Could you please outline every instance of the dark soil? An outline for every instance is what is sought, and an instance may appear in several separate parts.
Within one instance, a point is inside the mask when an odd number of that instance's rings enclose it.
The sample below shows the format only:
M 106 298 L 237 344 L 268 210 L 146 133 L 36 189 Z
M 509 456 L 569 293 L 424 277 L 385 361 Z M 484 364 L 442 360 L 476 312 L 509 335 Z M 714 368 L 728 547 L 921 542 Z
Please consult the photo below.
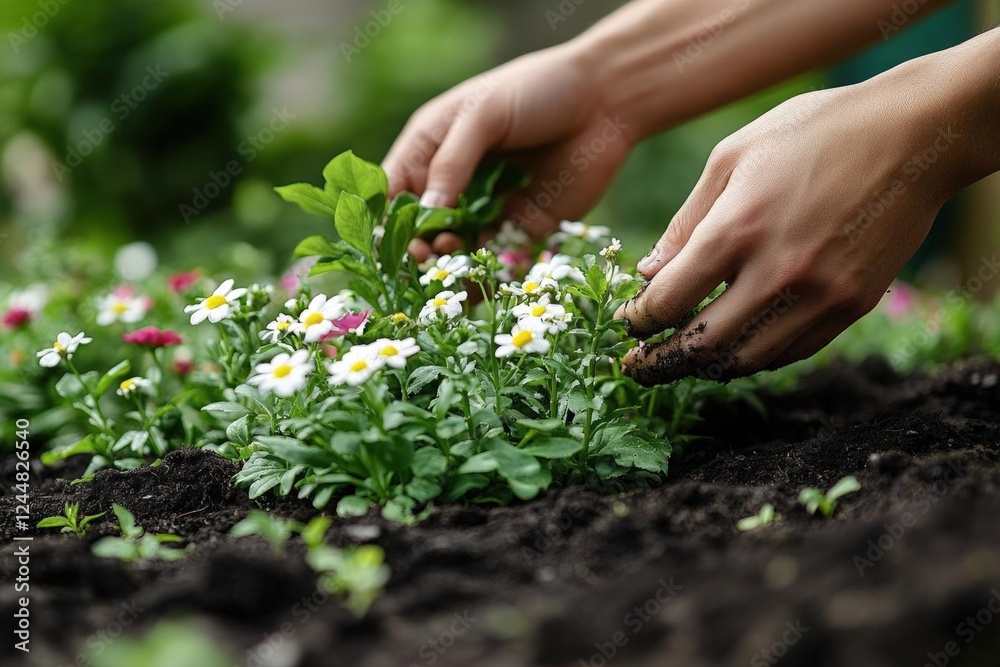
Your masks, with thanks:
M 14 652 L 8 630 L 0 648 L 3 664 L 51 667 L 73 664 L 83 646 L 100 647 L 117 635 L 125 604 L 129 633 L 141 633 L 168 615 L 185 614 L 232 651 L 234 665 L 392 667 L 424 666 L 737 665 L 861 666 L 926 665 L 1000 667 L 1000 362 L 973 361 L 901 379 L 877 359 L 858 366 L 839 364 L 805 377 L 795 393 L 763 397 L 771 416 L 720 414 L 708 420 L 710 441 L 690 448 L 664 484 L 654 489 L 611 498 L 581 489 L 555 490 L 532 502 L 504 508 L 446 506 L 416 528 L 394 525 L 375 517 L 335 521 L 329 537 L 338 545 L 371 541 L 384 547 L 394 576 L 366 619 L 357 620 L 332 601 L 323 602 L 297 543 L 281 558 L 256 537 L 233 541 L 227 531 L 256 505 L 229 484 L 235 467 L 205 451 L 178 450 L 158 468 L 99 473 L 92 484 L 69 485 L 79 468 L 43 471 L 32 498 L 34 518 L 58 513 L 65 501 L 78 501 L 87 513 L 109 510 L 113 501 L 129 507 L 146 529 L 177 534 L 196 547 L 185 561 L 130 566 L 91 556 L 88 543 L 46 532 L 31 543 L 31 654 Z M 801 487 L 828 487 L 849 473 L 858 476 L 863 489 L 843 499 L 832 520 L 812 518 L 795 502 Z M 7 572 L 12 572 L 13 499 L 0 498 L 0 549 Z M 740 532 L 734 524 L 771 501 L 783 520 L 754 532 Z M 302 521 L 316 512 L 308 504 L 287 500 L 264 507 Z M 7 624 L 16 607 L 9 573 L 0 593 L 0 615 Z M 88 540 L 113 532 L 108 517 L 99 523 Z

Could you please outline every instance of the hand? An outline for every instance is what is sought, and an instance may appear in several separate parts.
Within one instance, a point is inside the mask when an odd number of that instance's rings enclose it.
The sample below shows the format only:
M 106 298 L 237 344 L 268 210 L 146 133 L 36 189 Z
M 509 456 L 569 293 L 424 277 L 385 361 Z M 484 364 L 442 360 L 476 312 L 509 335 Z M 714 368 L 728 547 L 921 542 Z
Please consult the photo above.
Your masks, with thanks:
M 723 141 L 713 152 L 696 187 L 638 270 L 650 283 L 638 297 L 618 310 L 638 338 L 645 339 L 677 324 L 724 281 L 729 288 L 663 343 L 641 344 L 626 357 L 626 371 L 643 384 L 665 383 L 691 375 L 720 381 L 786 365 L 814 354 L 877 304 L 892 280 L 920 246 L 945 200 L 953 193 L 945 166 L 961 153 L 960 138 L 946 113 L 919 102 L 926 81 L 894 71 L 860 85 L 802 95 L 783 104 Z
M 463 83 L 423 106 L 409 121 L 382 164 L 390 179 L 390 197 L 405 189 L 421 195 L 424 206 L 453 206 L 486 155 L 506 160 L 530 174 L 533 181 L 526 191 L 512 198 L 505 213 L 535 238 L 543 238 L 557 228 L 560 220 L 579 218 L 595 203 L 609 183 L 631 147 L 633 138 L 604 106 L 588 69 L 586 52 L 572 43 L 525 56 Z M 436 254 L 452 253 L 461 246 L 455 234 L 440 234 L 432 243 Z M 433 250 L 425 240 L 416 240 L 409 251 L 420 262 Z M 617 135 L 609 138 L 611 127 L 617 127 Z

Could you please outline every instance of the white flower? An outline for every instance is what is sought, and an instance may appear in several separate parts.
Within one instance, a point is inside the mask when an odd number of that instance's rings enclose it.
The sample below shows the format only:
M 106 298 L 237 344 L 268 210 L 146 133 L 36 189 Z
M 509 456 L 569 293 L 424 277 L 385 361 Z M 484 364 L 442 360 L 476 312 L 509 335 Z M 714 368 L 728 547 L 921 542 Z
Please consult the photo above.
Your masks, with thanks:
M 355 345 L 342 358 L 329 364 L 328 369 L 331 376 L 330 384 L 336 386 L 348 385 L 357 386 L 368 380 L 376 372 L 382 368 L 383 363 L 373 346 L 365 345 Z
M 49 301 L 49 289 L 44 285 L 40 284 L 36 284 L 27 287 L 21 290 L 16 290 L 12 292 L 8 300 L 8 308 L 11 310 L 18 310 L 30 313 L 33 318 L 37 317 Z
M 137 296 L 126 291 L 117 291 L 103 297 L 99 297 L 96 301 L 98 312 L 96 319 L 97 324 L 101 326 L 108 326 L 116 322 L 131 323 L 137 322 L 144 318 L 148 312 L 150 307 L 149 300 L 145 297 Z
M 572 260 L 568 255 L 562 254 L 556 254 L 546 261 L 536 263 L 529 272 L 526 280 L 532 280 L 536 282 L 541 282 L 546 279 L 552 280 L 557 282 L 563 280 L 568 277 L 573 277 L 581 273 L 573 265 Z
M 61 332 L 58 336 L 52 347 L 42 350 L 37 353 L 40 365 L 44 367 L 53 367 L 59 364 L 62 358 L 71 359 L 80 345 L 84 345 L 92 342 L 92 338 L 87 337 L 82 333 L 72 336 L 65 332 Z
M 536 297 L 548 292 L 554 292 L 558 290 L 558 283 L 554 280 L 550 278 L 535 279 L 529 275 L 521 285 L 507 284 L 501 285 L 500 291 L 522 297 Z
M 597 243 L 602 242 L 610 236 L 611 230 L 605 226 L 590 226 L 581 222 L 563 221 L 560 225 L 560 230 L 565 237 L 576 237 L 590 242 Z
M 622 246 L 620 240 L 616 238 L 612 238 L 611 243 L 608 247 L 603 248 L 600 252 L 601 256 L 606 258 L 610 261 L 613 261 L 622 250 Z
M 299 350 L 292 354 L 282 353 L 275 356 L 268 362 L 258 364 L 254 370 L 255 374 L 249 378 L 248 383 L 259 387 L 260 391 L 266 395 L 272 393 L 280 397 L 286 398 L 305 388 L 308 376 L 315 368 L 308 350 Z
M 121 382 L 116 393 L 120 396 L 127 398 L 138 392 L 147 392 L 152 389 L 153 383 L 148 379 L 141 377 L 132 377 Z
M 185 313 L 191 313 L 191 325 L 198 325 L 207 319 L 212 323 L 217 323 L 231 316 L 234 308 L 238 307 L 240 298 L 246 294 L 247 290 L 243 288 L 233 290 L 234 280 L 230 278 L 221 284 L 211 296 L 199 299 L 197 304 L 190 305 L 185 308 Z
M 400 369 L 405 367 L 408 358 L 420 352 L 420 347 L 416 344 L 416 340 L 411 337 L 398 341 L 387 339 L 381 339 L 372 344 L 371 346 L 382 363 L 390 367 Z
M 308 307 L 299 314 L 299 321 L 295 326 L 295 331 L 304 335 L 306 343 L 314 343 L 320 341 L 334 329 L 334 321 L 345 314 L 344 298 L 340 296 L 329 298 L 322 293 L 313 298 Z
M 287 314 L 282 313 L 277 316 L 276 319 L 268 324 L 265 331 L 260 332 L 259 337 L 275 345 L 279 340 L 294 330 L 296 320 Z
M 441 283 L 443 287 L 450 287 L 455 284 L 456 280 L 463 277 L 469 272 L 470 264 L 468 257 L 464 256 L 455 256 L 445 255 L 438 259 L 436 263 L 428 269 L 426 273 L 420 278 L 420 285 L 429 286 L 432 282 L 437 281 Z
M 551 303 L 550 297 L 546 294 L 535 301 L 519 305 L 513 308 L 511 312 L 517 318 L 519 323 L 531 329 L 544 329 L 553 334 L 566 329 L 568 320 L 564 305 Z
M 496 357 L 501 358 L 517 353 L 534 353 L 545 354 L 550 348 L 550 343 L 544 336 L 544 329 L 531 327 L 530 325 L 520 322 L 513 327 L 511 334 L 499 334 L 495 336 L 495 342 L 498 346 L 495 353 Z
M 453 319 L 462 313 L 462 303 L 468 298 L 468 293 L 464 291 L 457 293 L 450 291 L 444 291 L 427 301 L 418 316 L 419 324 L 430 324 L 442 318 L 447 319 Z
M 153 246 L 145 242 L 135 242 L 120 247 L 116 253 L 113 264 L 118 272 L 124 280 L 137 282 L 145 280 L 156 270 L 158 262 L 157 254 Z
M 530 242 L 530 237 L 524 230 L 516 225 L 510 220 L 505 220 L 501 225 L 494 240 L 494 244 L 500 248 L 506 248 L 527 246 Z

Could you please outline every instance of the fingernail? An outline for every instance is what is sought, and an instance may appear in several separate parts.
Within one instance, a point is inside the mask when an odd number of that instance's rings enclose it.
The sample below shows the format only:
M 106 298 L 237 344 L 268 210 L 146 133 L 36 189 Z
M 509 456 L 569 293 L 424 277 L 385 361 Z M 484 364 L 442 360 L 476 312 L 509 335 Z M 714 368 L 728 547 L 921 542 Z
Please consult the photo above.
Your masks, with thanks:
M 652 250 L 637 263 L 637 271 L 643 272 L 652 268 L 656 263 L 659 257 L 659 250 L 655 245 Z
M 443 191 L 437 190 L 427 190 L 420 199 L 420 205 L 425 208 L 442 208 L 446 206 L 448 201 L 448 197 Z

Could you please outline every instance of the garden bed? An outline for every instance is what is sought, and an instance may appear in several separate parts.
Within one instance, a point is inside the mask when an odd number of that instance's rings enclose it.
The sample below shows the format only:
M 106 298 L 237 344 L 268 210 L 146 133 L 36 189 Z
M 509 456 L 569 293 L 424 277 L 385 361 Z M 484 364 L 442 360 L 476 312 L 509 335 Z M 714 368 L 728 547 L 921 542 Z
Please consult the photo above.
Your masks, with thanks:
M 1000 362 L 970 361 L 901 379 L 882 360 L 871 359 L 856 367 L 842 362 L 804 377 L 794 393 L 763 396 L 769 420 L 749 411 L 707 417 L 706 439 L 673 460 L 669 478 L 655 489 L 612 497 L 577 488 L 552 490 L 532 501 L 504 507 L 444 506 L 416 527 L 392 524 L 376 516 L 335 520 L 329 536 L 334 545 L 374 542 L 383 548 L 393 576 L 384 594 L 361 621 L 317 590 L 298 543 L 280 558 L 259 538 L 232 539 L 227 532 L 255 506 L 302 521 L 317 513 L 308 503 L 292 500 L 255 502 L 230 484 L 236 466 L 206 451 L 173 451 L 159 468 L 99 472 L 91 484 L 68 484 L 83 468 L 73 459 L 59 468 L 42 470 L 31 497 L 34 519 L 59 513 L 65 501 L 77 501 L 88 515 L 124 504 L 147 530 L 175 533 L 196 546 L 190 557 L 176 562 L 129 565 L 91 555 L 88 542 L 114 532 L 111 514 L 98 521 L 85 542 L 40 530 L 31 544 L 31 653 L 27 658 L 3 642 L 3 663 L 50 667 L 77 663 L 79 650 L 107 645 L 123 623 L 135 634 L 174 614 L 193 615 L 214 641 L 233 650 L 233 664 L 274 666 L 545 665 L 785 665 L 1000 665 L 1000 574 Z M 796 501 L 803 486 L 829 487 L 846 475 L 857 475 L 863 488 L 842 500 L 833 520 L 811 517 Z M 13 497 L 0 498 L 0 552 L 8 572 L 13 562 Z M 735 524 L 770 502 L 783 520 L 752 532 L 739 532 Z M 9 577 L 0 594 L 0 615 L 9 620 L 17 604 Z

